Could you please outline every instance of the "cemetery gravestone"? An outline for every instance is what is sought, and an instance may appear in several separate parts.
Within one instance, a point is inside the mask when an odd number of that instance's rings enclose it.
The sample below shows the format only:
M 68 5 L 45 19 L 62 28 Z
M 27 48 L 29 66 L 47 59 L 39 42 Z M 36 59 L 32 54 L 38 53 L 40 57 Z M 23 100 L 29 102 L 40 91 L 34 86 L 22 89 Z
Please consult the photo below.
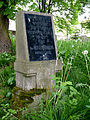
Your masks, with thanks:
M 21 11 L 17 13 L 16 24 L 16 61 L 14 65 L 14 68 L 16 72 L 16 86 L 26 91 L 34 89 L 46 89 L 47 91 L 48 87 L 50 90 L 53 86 L 54 88 L 55 83 L 54 81 L 50 79 L 50 75 L 55 75 L 55 73 L 58 69 L 60 71 L 62 67 L 60 60 L 56 60 L 56 52 L 55 37 L 53 24 L 52 19 L 52 15 L 47 14 L 43 13 L 27 12 Z

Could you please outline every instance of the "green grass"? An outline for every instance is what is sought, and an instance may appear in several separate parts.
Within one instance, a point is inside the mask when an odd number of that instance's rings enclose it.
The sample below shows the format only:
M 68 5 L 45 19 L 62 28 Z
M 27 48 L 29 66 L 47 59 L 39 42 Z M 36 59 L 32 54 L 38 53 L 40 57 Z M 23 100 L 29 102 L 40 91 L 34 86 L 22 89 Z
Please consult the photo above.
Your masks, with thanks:
M 73 40 L 68 41 L 64 40 L 60 40 L 62 41 L 57 41 L 58 54 L 58 58 L 59 58 L 62 60 L 63 64 L 63 68 L 61 72 L 59 73 L 57 73 L 56 78 L 54 78 L 56 81 L 56 92 L 52 92 L 51 96 L 50 97 L 46 102 L 46 103 L 42 100 L 40 104 L 40 110 L 32 113 L 27 112 L 19 118 L 19 119 L 24 120 L 89 120 L 90 118 L 90 73 L 90 41 L 80 42 L 80 40 L 77 41 Z M 13 66 L 13 64 L 15 60 L 15 56 L 12 56 L 12 54 L 11 54 L 4 53 L 0 54 L 0 117 L 4 119 L 4 120 L 11 119 L 18 119 L 17 117 L 16 114 L 14 117 L 14 115 L 16 112 L 11 109 L 10 106 L 10 101 L 12 93 L 11 91 L 12 89 L 15 85 L 15 72 Z M 83 55 L 82 52 L 85 50 L 89 51 L 87 55 Z
M 90 41 L 86 42 L 82 42 L 78 41 L 77 42 L 74 40 L 70 40 L 72 41 L 59 41 L 57 42 L 58 50 L 58 55 L 59 59 L 61 57 L 63 58 L 64 66 L 65 67 L 67 63 L 68 59 L 69 60 L 68 64 L 69 63 L 72 56 L 74 57 L 73 61 L 72 62 L 72 68 L 69 75 L 68 80 L 72 81 L 74 85 L 75 84 L 76 84 L 80 82 L 89 84 L 90 86 L 90 76 L 88 76 L 88 70 L 87 72 L 85 57 L 82 53 L 85 49 L 86 50 L 88 51 L 88 55 L 86 56 L 88 56 L 89 60 L 86 58 L 87 59 L 88 69 L 90 72 L 90 58 L 89 58 L 90 56 Z
M 57 41 L 58 53 L 58 58 L 60 58 L 62 60 L 63 64 L 63 68 L 61 72 L 59 73 L 57 73 L 56 82 L 57 83 L 55 87 L 57 91 L 52 93 L 52 96 L 47 100 L 45 104 L 42 101 L 41 104 L 41 108 L 40 112 L 28 113 L 25 114 L 24 119 L 28 120 L 32 119 L 30 120 L 89 120 L 90 118 L 90 72 L 89 74 L 90 68 L 90 41 L 81 42 L 81 41 L 70 40 L 70 41 L 63 40 L 61 41 Z M 89 51 L 87 55 L 83 55 L 82 52 L 85 50 Z M 88 70 L 87 68 L 88 66 Z

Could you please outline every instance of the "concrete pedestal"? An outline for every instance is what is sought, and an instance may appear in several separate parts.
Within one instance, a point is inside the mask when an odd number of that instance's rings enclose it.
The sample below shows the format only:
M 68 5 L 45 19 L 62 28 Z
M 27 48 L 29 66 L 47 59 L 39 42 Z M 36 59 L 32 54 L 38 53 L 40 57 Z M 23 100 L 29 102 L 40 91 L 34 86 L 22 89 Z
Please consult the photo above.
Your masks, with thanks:
M 44 61 L 40 62 L 42 61 L 36 62 L 21 62 L 16 61 L 14 65 L 14 68 L 16 72 L 16 86 L 22 88 L 24 90 L 29 90 L 34 88 L 36 89 L 41 88 L 41 89 L 45 88 L 43 89 L 48 89 L 49 86 L 50 90 L 55 84 L 55 81 L 51 80 L 50 74 L 51 75 L 55 75 L 56 72 L 61 70 L 62 66 L 60 60 L 56 61 L 52 61 L 54 60 L 50 61 Z

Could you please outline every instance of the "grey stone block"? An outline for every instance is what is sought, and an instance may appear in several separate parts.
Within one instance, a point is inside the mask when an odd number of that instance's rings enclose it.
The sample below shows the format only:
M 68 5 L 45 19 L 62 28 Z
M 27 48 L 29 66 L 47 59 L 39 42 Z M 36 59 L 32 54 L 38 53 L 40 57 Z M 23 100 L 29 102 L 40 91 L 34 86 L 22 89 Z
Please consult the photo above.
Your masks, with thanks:
M 17 13 L 16 26 L 16 61 L 14 65 L 14 68 L 16 72 L 16 86 L 22 88 L 24 90 L 29 90 L 34 88 L 38 89 L 39 88 L 43 88 L 41 89 L 45 88 L 48 89 L 48 86 L 51 90 L 52 86 L 56 85 L 55 84 L 55 81 L 53 81 L 50 79 L 50 75 L 55 75 L 56 71 L 60 71 L 62 69 L 62 65 L 60 61 L 61 60 L 56 60 L 40 61 L 35 61 L 33 62 L 29 60 L 28 44 L 27 41 L 26 28 L 25 24 L 24 13 L 41 15 L 50 16 L 52 17 L 53 16 L 48 14 L 42 13 L 40 13 L 28 12 L 21 11 Z M 54 31 L 53 22 L 52 23 L 54 38 L 55 47 L 56 49 L 55 36 Z

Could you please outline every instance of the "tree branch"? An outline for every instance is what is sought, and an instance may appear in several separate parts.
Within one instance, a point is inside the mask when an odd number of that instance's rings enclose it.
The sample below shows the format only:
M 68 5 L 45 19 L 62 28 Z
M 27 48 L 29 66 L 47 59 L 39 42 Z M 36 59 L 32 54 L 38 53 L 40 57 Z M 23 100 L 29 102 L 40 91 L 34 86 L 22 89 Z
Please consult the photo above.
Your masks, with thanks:
M 42 11 L 43 13 L 44 4 L 44 0 L 42 0 Z
M 46 0 L 44 0 L 44 12 L 46 12 L 46 5 L 45 7 L 46 3 Z
M 48 13 L 50 13 L 50 7 L 52 4 L 51 5 L 51 0 L 49 0 L 48 9 Z
M 41 12 L 40 0 L 39 1 L 39 9 Z

